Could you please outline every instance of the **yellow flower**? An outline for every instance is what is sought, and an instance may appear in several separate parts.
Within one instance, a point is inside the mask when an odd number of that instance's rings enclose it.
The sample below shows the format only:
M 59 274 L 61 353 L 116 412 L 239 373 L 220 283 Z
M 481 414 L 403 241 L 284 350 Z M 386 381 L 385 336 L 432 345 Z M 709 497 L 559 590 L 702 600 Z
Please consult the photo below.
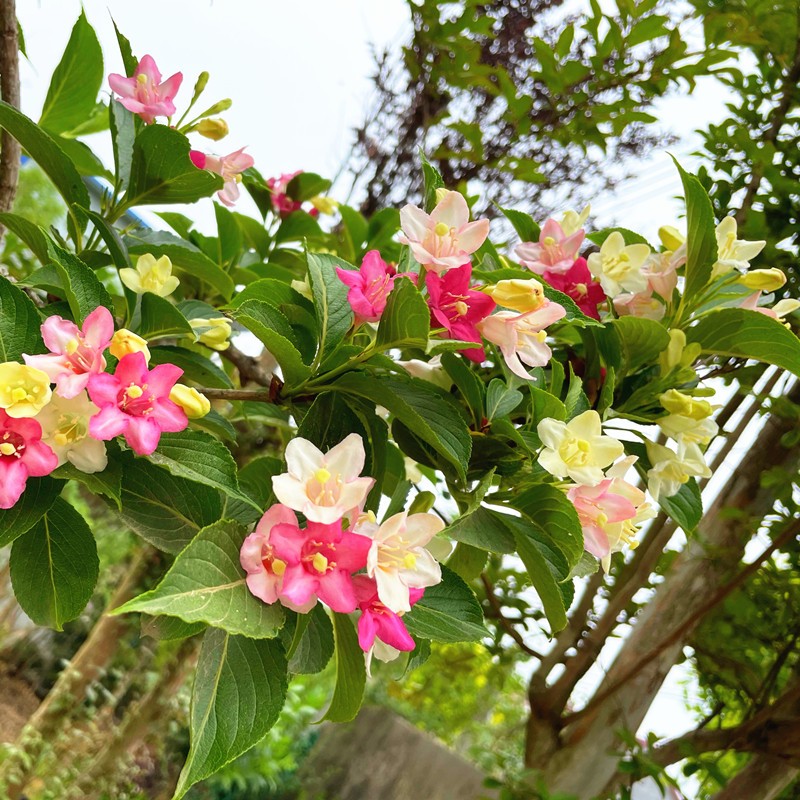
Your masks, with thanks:
M 497 304 L 522 313 L 533 311 L 541 307 L 545 301 L 542 284 L 534 279 L 523 280 L 519 279 L 500 280 L 497 284 L 486 287 L 484 290 Z
M 666 350 L 659 355 L 659 361 L 662 375 L 666 375 L 674 369 L 680 367 L 690 367 L 701 351 L 701 346 L 697 343 L 687 344 L 685 333 L 679 329 L 671 329 L 669 332 L 670 342 Z
M 131 353 L 140 352 L 144 354 L 147 363 L 150 359 L 150 352 L 146 340 L 128 329 L 123 328 L 116 331 L 110 342 L 109 351 L 115 358 L 120 359 Z
M 222 351 L 227 349 L 231 345 L 229 340 L 232 330 L 230 322 L 225 317 L 218 318 L 204 319 L 203 318 L 190 320 L 190 324 L 195 332 L 196 339 L 195 340 L 217 351 Z
M 50 385 L 50 379 L 47 374 L 38 369 L 13 361 L 0 364 L 0 405 L 11 418 L 34 417 L 43 408 L 48 404 L 52 396 Z
M 218 141 L 228 135 L 229 131 L 228 125 L 222 118 L 205 118 L 198 124 L 196 129 L 199 134 L 214 141 Z
M 172 264 L 168 256 L 163 256 L 157 259 L 150 253 L 140 256 L 135 269 L 125 268 L 119 270 L 120 279 L 125 286 L 137 294 L 152 293 L 162 297 L 170 295 L 179 285 L 178 277 L 172 276 Z
M 671 414 L 677 414 L 698 421 L 702 420 L 710 416 L 713 412 L 713 406 L 707 401 L 698 399 L 674 389 L 671 389 L 660 395 L 659 401 L 663 408 Z
M 194 388 L 179 383 L 174 386 L 168 398 L 181 407 L 189 419 L 198 419 L 203 417 L 208 414 L 211 409 L 210 403 L 208 399 Z
M 590 204 L 587 204 L 579 214 L 573 210 L 568 210 L 564 212 L 560 225 L 564 234 L 568 237 L 580 230 L 588 218 L 591 210 Z
M 310 199 L 310 201 L 315 209 L 322 214 L 333 215 L 339 205 L 337 201 L 330 197 L 321 195 L 319 195 Z
M 784 286 L 786 282 L 786 276 L 780 269 L 774 268 L 767 269 L 758 269 L 747 272 L 738 279 L 739 283 L 752 290 L 758 290 L 766 292 L 772 292 Z
M 624 238 L 619 231 L 614 231 L 604 241 L 599 252 L 592 253 L 587 261 L 590 272 L 600 280 L 601 285 L 607 296 L 613 298 L 625 291 L 634 294 L 646 291 L 649 279 L 642 273 L 642 268 L 650 252 L 649 246 L 642 244 L 626 245 Z
M 737 224 L 734 217 L 728 216 L 723 219 L 715 229 L 718 250 L 717 259 L 712 268 L 711 279 L 715 279 L 730 272 L 735 269 L 744 272 L 749 266 L 749 262 L 759 254 L 766 244 L 766 240 L 749 241 L 737 239 Z

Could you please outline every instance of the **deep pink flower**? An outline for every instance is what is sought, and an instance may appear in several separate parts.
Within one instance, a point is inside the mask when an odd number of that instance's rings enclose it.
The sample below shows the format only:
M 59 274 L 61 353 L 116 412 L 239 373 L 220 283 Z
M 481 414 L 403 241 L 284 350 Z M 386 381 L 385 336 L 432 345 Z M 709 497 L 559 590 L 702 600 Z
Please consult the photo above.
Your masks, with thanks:
M 594 280 L 584 258 L 577 258 L 569 269 L 563 272 L 554 271 L 550 269 L 544 270 L 543 279 L 554 288 L 571 297 L 584 314 L 593 318 L 599 320 L 598 305 L 606 301 L 606 295 L 599 283 Z
M 477 323 L 489 315 L 497 304 L 485 293 L 470 288 L 472 266 L 468 263 L 457 268 L 449 270 L 441 276 L 433 271 L 427 271 L 425 279 L 429 295 L 428 302 L 431 311 L 433 324 L 446 328 L 452 338 L 463 341 L 481 343 L 481 337 L 476 327 Z M 462 350 L 464 356 L 477 363 L 483 361 L 485 357 L 483 346 Z
M 233 206 L 238 199 L 240 194 L 238 185 L 241 181 L 241 173 L 253 166 L 254 160 L 251 155 L 243 153 L 245 148 L 240 149 L 225 156 L 213 156 L 197 150 L 191 150 L 189 155 L 194 165 L 200 169 L 205 169 L 221 176 L 224 181 L 223 189 L 216 194 L 225 206 Z
M 409 652 L 415 649 L 415 642 L 408 632 L 399 614 L 390 610 L 379 600 L 376 581 L 364 575 L 356 575 L 352 581 L 361 615 L 358 622 L 358 638 L 361 649 L 368 653 L 373 646 L 376 638 L 397 650 Z M 410 589 L 410 605 L 415 603 L 424 595 L 424 589 Z
M 354 313 L 356 325 L 366 322 L 375 322 L 379 320 L 385 308 L 387 301 L 397 279 L 403 277 L 414 277 L 408 273 L 397 273 L 394 265 L 388 264 L 381 258 L 379 251 L 372 250 L 365 254 L 359 270 L 335 269 L 341 281 L 349 287 L 348 301 Z
M 301 202 L 293 200 L 286 192 L 288 185 L 294 177 L 302 173 L 302 169 L 291 173 L 284 173 L 277 177 L 267 179 L 267 186 L 271 193 L 271 198 L 274 211 L 284 218 L 294 211 L 300 210 L 302 206 Z
M 183 431 L 188 425 L 188 419 L 183 409 L 169 399 L 170 392 L 184 371 L 172 364 L 159 365 L 148 371 L 144 353 L 136 352 L 124 356 L 119 362 L 114 375 L 103 373 L 92 375 L 88 383 L 88 391 L 91 399 L 101 411 L 90 419 L 89 430 L 91 436 L 100 440 L 109 440 L 119 435 L 124 435 L 127 443 L 139 455 L 149 455 L 155 451 L 162 433 Z
M 138 63 L 133 76 L 129 78 L 119 74 L 110 74 L 108 80 L 113 91 L 121 97 L 120 101 L 126 109 L 139 116 L 148 124 L 153 123 L 156 116 L 172 116 L 176 110 L 173 100 L 179 89 L 182 82 L 182 73 L 178 72 L 162 83 L 160 73 L 151 55 L 145 55 Z
M 24 491 L 28 477 L 40 477 L 50 474 L 58 465 L 58 458 L 50 447 L 41 442 L 42 430 L 40 423 L 30 418 L 15 418 L 8 416 L 4 410 L 0 408 L 0 509 L 8 509 L 13 507 Z
M 352 613 L 357 605 L 351 574 L 365 567 L 371 543 L 370 538 L 342 530 L 342 519 L 330 524 L 308 522 L 305 531 L 299 528 L 296 521 L 278 524 L 271 528 L 270 539 L 273 555 L 286 564 L 279 598 L 287 600 L 296 606 L 303 606 L 316 596 L 333 610 L 342 613 Z
M 45 344 L 51 352 L 44 355 L 23 355 L 26 364 L 45 372 L 56 385 L 56 393 L 67 399 L 76 397 L 86 387 L 91 375 L 102 372 L 107 364 L 103 354 L 114 334 L 114 322 L 111 313 L 101 305 L 88 315 L 80 330 L 74 323 L 59 316 L 51 316 L 41 325 L 41 332 Z
M 541 230 L 538 243 L 530 242 L 524 242 L 516 247 L 515 252 L 521 264 L 536 273 L 542 275 L 548 270 L 552 272 L 563 273 L 568 271 L 577 257 L 578 251 L 585 237 L 585 233 L 582 228 L 567 237 L 560 224 L 552 218 L 547 220 Z

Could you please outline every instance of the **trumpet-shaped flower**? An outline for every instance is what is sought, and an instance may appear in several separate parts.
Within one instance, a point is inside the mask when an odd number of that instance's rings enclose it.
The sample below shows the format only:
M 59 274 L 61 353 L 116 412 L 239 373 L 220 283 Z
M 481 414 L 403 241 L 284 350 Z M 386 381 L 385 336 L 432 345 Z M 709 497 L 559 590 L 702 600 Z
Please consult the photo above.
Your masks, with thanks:
M 555 273 L 566 273 L 574 263 L 577 257 L 578 251 L 585 237 L 585 233 L 581 227 L 568 236 L 557 221 L 551 218 L 547 220 L 541 230 L 538 243 L 525 242 L 515 247 L 515 253 L 521 264 L 532 271 L 540 275 L 547 271 Z
M 383 260 L 378 250 L 372 250 L 365 254 L 359 270 L 336 269 L 339 279 L 349 287 L 347 298 L 355 316 L 356 326 L 365 322 L 377 322 L 385 309 L 387 301 L 397 279 L 403 277 L 413 277 L 407 273 L 397 273 L 396 268 Z
M 273 209 L 282 219 L 289 215 L 289 214 L 302 208 L 302 202 L 294 200 L 287 194 L 287 188 L 292 179 L 301 174 L 301 169 L 292 173 L 285 173 L 267 180 L 267 186 L 271 193 L 271 198 Z
M 23 355 L 26 364 L 44 372 L 56 385 L 56 393 L 66 398 L 76 397 L 86 387 L 90 376 L 102 372 L 107 364 L 103 355 L 114 334 L 114 322 L 111 314 L 104 306 L 100 306 L 86 317 L 80 329 L 72 322 L 55 315 L 47 318 L 40 328 L 45 345 L 51 352 L 45 355 Z
M 89 380 L 88 389 L 90 398 L 101 410 L 91 418 L 89 426 L 90 435 L 99 440 L 109 440 L 119 435 L 124 435 L 127 443 L 139 455 L 149 455 L 154 452 L 163 432 L 176 432 L 184 430 L 189 423 L 185 412 L 169 398 L 172 388 L 183 373 L 181 369 L 171 364 L 159 365 L 148 371 L 144 355 L 140 352 L 127 355 L 119 361 L 114 375 L 103 373 L 92 375 Z
M 649 287 L 645 291 L 634 294 L 628 293 L 619 294 L 612 301 L 618 316 L 631 316 L 656 320 L 661 320 L 666 312 L 666 306 L 655 296 Z
M 58 459 L 53 450 L 41 441 L 42 430 L 39 422 L 29 418 L 15 418 L 8 415 L 4 410 L 0 409 L 0 509 L 8 509 L 14 506 L 25 489 L 28 477 L 39 477 L 47 475 L 57 467 Z
M 583 313 L 595 319 L 600 320 L 598 306 L 606 301 L 606 296 L 600 284 L 594 281 L 584 258 L 578 258 L 567 271 L 562 273 L 546 270 L 543 275 L 544 280 L 554 288 L 571 297 Z
M 674 290 L 677 286 L 677 269 L 686 262 L 687 252 L 686 245 L 682 244 L 675 252 L 667 251 L 660 253 L 651 253 L 646 260 L 642 268 L 642 274 L 647 278 L 649 291 L 658 294 L 666 303 L 671 301 Z
M 428 303 L 431 310 L 432 324 L 444 327 L 453 339 L 480 344 L 481 338 L 475 325 L 490 314 L 495 307 L 495 301 L 483 292 L 470 288 L 470 282 L 472 267 L 468 263 L 450 270 L 442 276 L 430 270 L 426 275 L 426 284 L 429 294 Z M 464 356 L 479 364 L 485 357 L 483 346 L 463 350 Z
M 120 97 L 120 102 L 126 109 L 139 116 L 148 124 L 153 123 L 156 116 L 172 116 L 176 110 L 173 100 L 179 89 L 182 82 L 182 73 L 178 72 L 162 82 L 162 77 L 151 55 L 145 55 L 139 62 L 131 78 L 118 74 L 110 74 L 108 80 L 112 90 Z
M 567 423 L 550 418 L 542 419 L 536 427 L 544 448 L 539 457 L 539 463 L 549 472 L 559 478 L 569 477 L 577 483 L 596 487 L 604 478 L 603 469 L 622 455 L 624 451 L 623 444 L 612 437 L 602 435 L 602 426 L 599 414 L 593 410 L 587 410 Z
M 647 480 L 648 490 L 657 502 L 661 497 L 671 497 L 679 491 L 681 486 L 692 477 L 711 477 L 711 472 L 705 462 L 702 452 L 696 443 L 679 443 L 677 453 L 662 445 L 648 442 L 647 447 L 648 457 L 651 463 L 651 468 L 647 473 Z
M 108 349 L 111 355 L 118 360 L 131 353 L 140 352 L 145 356 L 145 360 L 149 363 L 151 355 L 146 340 L 137 334 L 127 329 L 123 328 L 117 330 L 111 340 Z
M 152 254 L 148 253 L 140 256 L 137 261 L 136 268 L 123 268 L 119 270 L 120 279 L 127 288 L 139 295 L 149 292 L 162 297 L 167 297 L 179 286 L 179 279 L 172 275 L 172 263 L 168 256 L 164 255 L 157 259 Z
M 591 209 L 590 204 L 587 204 L 580 213 L 574 211 L 569 209 L 564 212 L 560 223 L 563 233 L 568 237 L 582 229 L 589 216 Z
M 105 469 L 108 462 L 105 444 L 89 435 L 89 426 L 90 418 L 99 412 L 99 408 L 89 399 L 85 390 L 78 395 L 68 399 L 55 395 L 51 401 L 36 417 L 42 428 L 42 442 L 50 447 L 57 457 L 59 466 L 68 462 L 84 473 L 96 473 Z
M 509 279 L 500 281 L 496 284 L 484 288 L 484 292 L 490 296 L 498 305 L 521 313 L 525 313 L 537 310 L 547 302 L 541 282 L 535 279 L 522 280 L 518 279 Z
M 741 308 L 752 310 L 777 320 L 782 321 L 785 316 L 792 313 L 800 309 L 800 300 L 785 298 L 781 300 L 771 308 L 764 307 L 758 305 L 758 301 L 761 295 L 762 291 L 757 291 L 741 303 Z
M 751 241 L 737 240 L 737 223 L 735 217 L 727 216 L 716 226 L 716 237 L 718 250 L 717 259 L 712 268 L 711 279 L 715 279 L 734 270 L 745 272 L 749 267 L 749 262 L 761 252 L 766 244 L 765 240 Z
M 466 201 L 460 193 L 455 191 L 444 191 L 440 200 L 430 214 L 411 204 L 406 205 L 400 212 L 402 234 L 399 242 L 409 245 L 417 261 L 431 272 L 442 273 L 470 262 L 470 256 L 481 246 L 488 236 L 490 222 L 485 219 L 469 222 L 470 211 Z
M 378 595 L 382 603 L 394 613 L 410 611 L 410 589 L 422 589 L 441 582 L 441 568 L 426 547 L 436 534 L 445 527 L 440 517 L 426 513 L 409 514 L 402 512 L 394 515 L 380 525 L 368 524 L 357 525 L 355 531 L 370 536 L 371 544 L 367 561 L 367 575 L 376 581 Z
M 333 523 L 352 511 L 362 506 L 374 483 L 373 478 L 359 477 L 364 466 L 365 456 L 363 441 L 358 434 L 353 433 L 327 452 L 323 453 L 309 441 L 300 437 L 294 438 L 286 447 L 285 456 L 288 472 L 272 478 L 273 490 L 279 502 L 305 515 L 309 521 L 327 524 Z
M 51 399 L 52 393 L 50 386 L 50 379 L 45 372 L 32 366 L 25 365 L 13 361 L 0 364 L 0 408 L 4 409 L 9 416 L 18 418 L 35 416 Z
M 351 575 L 365 567 L 371 542 L 370 538 L 342 530 L 342 519 L 330 523 L 309 522 L 306 530 L 301 530 L 296 522 L 280 522 L 272 526 L 269 539 L 273 559 L 278 559 L 285 564 L 279 596 L 282 602 L 286 600 L 297 607 L 303 607 L 316 596 L 333 610 L 342 613 L 350 613 L 356 609 L 357 603 Z
M 230 337 L 232 333 L 232 327 L 230 321 L 223 317 L 217 318 L 196 318 L 188 321 L 195 334 L 195 341 L 205 345 L 211 349 L 221 352 L 229 348 L 230 344 Z
M 225 156 L 215 156 L 195 150 L 190 150 L 190 157 L 195 166 L 201 169 L 205 169 L 221 176 L 224 182 L 223 188 L 216 195 L 222 203 L 229 207 L 235 205 L 240 195 L 239 184 L 242 179 L 240 174 L 254 165 L 254 159 L 248 154 L 244 153 L 244 147 Z
M 650 252 L 650 248 L 644 244 L 626 245 L 621 233 L 615 230 L 604 241 L 599 252 L 591 253 L 587 262 L 590 272 L 599 279 L 605 294 L 612 298 L 623 292 L 638 293 L 647 290 L 648 280 L 641 270 Z
M 566 315 L 566 310 L 557 303 L 546 300 L 538 310 L 523 314 L 501 311 L 486 318 L 477 325 L 482 336 L 499 347 L 509 369 L 519 377 L 528 380 L 532 379 L 524 365 L 531 367 L 539 367 L 548 364 L 552 354 L 550 347 L 546 343 L 546 328 Z

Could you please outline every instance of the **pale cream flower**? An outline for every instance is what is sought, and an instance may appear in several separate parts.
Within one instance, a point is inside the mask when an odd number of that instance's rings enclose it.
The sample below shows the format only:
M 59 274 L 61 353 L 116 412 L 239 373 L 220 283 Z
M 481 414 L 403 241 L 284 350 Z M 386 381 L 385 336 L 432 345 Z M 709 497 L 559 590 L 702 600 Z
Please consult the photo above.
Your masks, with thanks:
M 150 253 L 139 256 L 135 269 L 123 268 L 119 270 L 119 275 L 122 282 L 127 288 L 139 295 L 149 292 L 164 297 L 170 295 L 179 285 L 179 279 L 172 275 L 172 263 L 168 256 L 162 256 L 157 259 Z
M 50 386 L 50 377 L 40 369 L 14 361 L 10 361 L 0 364 L 0 408 L 4 409 L 9 416 L 14 418 L 33 417 L 51 400 L 52 394 Z

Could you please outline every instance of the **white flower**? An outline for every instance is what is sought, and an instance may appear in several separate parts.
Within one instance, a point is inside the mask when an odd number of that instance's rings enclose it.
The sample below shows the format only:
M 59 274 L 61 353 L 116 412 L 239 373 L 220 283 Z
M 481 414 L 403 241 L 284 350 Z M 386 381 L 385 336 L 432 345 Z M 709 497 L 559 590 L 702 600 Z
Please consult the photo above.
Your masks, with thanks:
M 573 210 L 569 209 L 564 212 L 560 224 L 563 231 L 566 236 L 570 236 L 582 228 L 589 216 L 591 209 L 590 204 L 587 204 L 579 214 Z
M 643 244 L 626 245 L 621 233 L 614 231 L 604 241 L 599 252 L 592 253 L 586 261 L 591 273 L 600 280 L 601 285 L 607 296 L 612 298 L 623 292 L 635 294 L 646 291 L 648 284 L 648 278 L 641 270 L 650 252 L 650 248 Z
M 596 411 L 590 410 L 577 416 L 568 423 L 549 418 L 542 420 L 537 427 L 538 434 L 545 447 L 539 457 L 539 463 L 549 472 L 559 478 L 569 477 L 578 484 L 595 486 L 604 479 L 603 469 L 624 454 L 623 444 L 610 436 L 603 436 L 600 416 Z
M 735 269 L 741 272 L 748 270 L 750 261 L 761 252 L 767 242 L 763 240 L 749 242 L 737 239 L 737 224 L 734 217 L 728 216 L 723 219 L 716 228 L 716 237 L 718 249 L 717 260 L 714 264 L 711 275 L 712 280 L 728 273 Z
M 305 515 L 308 520 L 326 524 L 334 523 L 353 510 L 361 507 L 375 482 L 370 477 L 359 477 L 365 463 L 365 453 L 362 438 L 355 432 L 324 454 L 308 440 L 298 437 L 288 444 L 285 453 L 288 472 L 272 478 L 273 490 L 279 502 Z
M 712 473 L 706 464 L 702 452 L 696 443 L 679 443 L 677 453 L 662 445 L 648 442 L 647 447 L 648 457 L 652 465 L 651 469 L 647 473 L 648 490 L 656 501 L 661 497 L 671 497 L 679 491 L 681 486 L 692 477 L 710 477 Z
M 87 473 L 101 472 L 108 465 L 105 442 L 92 438 L 89 434 L 89 419 L 101 410 L 89 399 L 85 390 L 73 398 L 66 399 L 54 393 L 50 403 L 37 415 L 36 419 L 42 427 L 42 440 L 57 454 L 59 466 L 68 461 L 81 471 Z
M 441 355 L 437 355 L 428 361 L 413 359 L 406 361 L 398 360 L 396 363 L 401 366 L 413 377 L 427 381 L 442 388 L 448 392 L 454 383 L 441 363 Z
M 433 586 L 441 581 L 441 568 L 426 547 L 436 534 L 443 529 L 444 523 L 437 515 L 424 513 L 408 515 L 406 511 L 389 518 L 378 527 L 368 523 L 356 527 L 355 532 L 369 536 L 373 539 L 367 560 L 367 575 L 375 580 L 380 601 L 394 613 L 410 612 L 409 589 Z

